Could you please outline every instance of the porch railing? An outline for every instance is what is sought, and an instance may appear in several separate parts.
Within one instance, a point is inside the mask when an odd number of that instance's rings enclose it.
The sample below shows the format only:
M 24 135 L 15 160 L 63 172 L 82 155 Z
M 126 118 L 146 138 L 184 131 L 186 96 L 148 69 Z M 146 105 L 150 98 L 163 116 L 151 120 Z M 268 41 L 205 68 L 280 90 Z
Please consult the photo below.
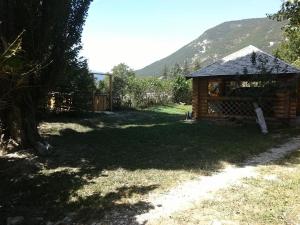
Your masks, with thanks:
M 208 97 L 203 101 L 207 102 L 207 115 L 212 117 L 216 116 L 217 117 L 255 117 L 255 113 L 253 103 L 256 102 L 262 108 L 265 117 L 274 117 L 274 108 L 275 98 L 268 98 L 264 97 L 260 98 L 242 97 Z

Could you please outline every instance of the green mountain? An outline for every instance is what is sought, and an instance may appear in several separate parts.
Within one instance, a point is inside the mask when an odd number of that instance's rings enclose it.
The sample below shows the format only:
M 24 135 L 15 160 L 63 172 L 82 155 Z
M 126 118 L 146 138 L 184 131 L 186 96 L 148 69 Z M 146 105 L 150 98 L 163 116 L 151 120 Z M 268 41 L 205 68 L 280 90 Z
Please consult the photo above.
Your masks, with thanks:
M 157 61 L 149 65 L 142 69 L 136 71 L 137 75 L 150 76 L 160 76 L 165 66 L 172 68 L 176 62 L 183 66 L 185 60 L 191 65 L 195 63 L 198 60 L 203 67 L 229 54 L 249 45 L 253 45 L 267 52 L 271 53 L 282 39 L 282 32 L 281 28 L 283 25 L 282 23 L 265 18 L 256 18 L 254 19 L 249 19 L 226 22 L 219 25 L 206 31 L 198 38 L 167 57 Z

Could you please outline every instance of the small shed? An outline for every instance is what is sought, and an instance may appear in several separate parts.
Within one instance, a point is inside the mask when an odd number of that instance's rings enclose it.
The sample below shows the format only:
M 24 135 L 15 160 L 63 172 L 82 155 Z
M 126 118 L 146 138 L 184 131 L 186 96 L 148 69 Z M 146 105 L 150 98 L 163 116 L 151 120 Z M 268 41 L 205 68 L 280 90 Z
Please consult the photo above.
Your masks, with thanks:
M 193 79 L 193 86 L 192 107 L 194 119 L 203 119 L 226 118 L 232 117 L 237 118 L 253 118 L 256 116 L 254 110 L 254 103 L 258 104 L 262 109 L 266 119 L 277 119 L 290 121 L 296 119 L 297 115 L 300 115 L 300 85 L 299 80 L 300 70 L 277 58 L 251 45 L 216 61 L 216 62 L 190 74 L 186 77 Z

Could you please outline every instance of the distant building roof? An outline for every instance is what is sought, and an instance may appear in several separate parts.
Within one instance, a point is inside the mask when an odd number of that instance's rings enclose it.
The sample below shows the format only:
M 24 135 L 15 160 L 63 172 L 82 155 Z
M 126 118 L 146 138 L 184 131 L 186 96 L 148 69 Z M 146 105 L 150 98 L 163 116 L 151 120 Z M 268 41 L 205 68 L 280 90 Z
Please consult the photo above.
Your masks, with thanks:
M 281 60 L 251 45 L 248 46 L 217 61 L 216 62 L 190 74 L 186 76 L 190 78 L 197 77 L 219 76 L 238 75 L 254 75 L 261 74 L 264 68 L 270 74 L 274 75 L 291 74 L 300 74 L 300 70 Z

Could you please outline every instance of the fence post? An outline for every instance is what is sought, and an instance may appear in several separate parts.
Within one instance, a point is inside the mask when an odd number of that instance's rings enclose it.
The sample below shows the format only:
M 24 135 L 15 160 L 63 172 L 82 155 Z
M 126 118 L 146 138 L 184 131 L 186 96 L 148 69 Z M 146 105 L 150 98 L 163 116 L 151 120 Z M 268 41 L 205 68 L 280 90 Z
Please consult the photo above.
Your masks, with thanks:
M 109 84 L 110 98 L 110 111 L 113 111 L 113 104 L 112 89 L 112 75 L 109 75 Z

